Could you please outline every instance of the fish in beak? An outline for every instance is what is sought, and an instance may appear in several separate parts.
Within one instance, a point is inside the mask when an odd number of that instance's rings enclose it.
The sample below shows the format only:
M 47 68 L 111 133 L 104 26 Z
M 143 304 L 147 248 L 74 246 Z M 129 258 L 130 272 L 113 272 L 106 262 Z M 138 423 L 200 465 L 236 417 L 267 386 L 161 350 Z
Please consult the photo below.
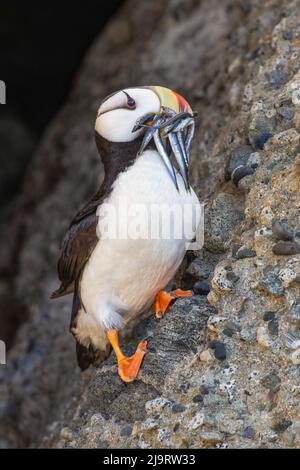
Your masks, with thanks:
M 147 87 L 155 92 L 160 99 L 161 107 L 159 113 L 148 114 L 140 118 L 136 123 L 132 131 L 134 132 L 140 128 L 146 129 L 139 153 L 137 154 L 141 154 L 153 138 L 157 149 L 167 169 L 169 174 L 177 189 L 178 185 L 175 169 L 172 160 L 172 153 L 174 156 L 177 164 L 178 170 L 183 179 L 186 190 L 190 190 L 189 173 L 190 148 L 194 133 L 195 123 L 195 115 L 190 106 L 184 98 L 176 92 L 164 87 L 158 86 Z M 169 141 L 171 153 L 167 151 L 167 141 Z

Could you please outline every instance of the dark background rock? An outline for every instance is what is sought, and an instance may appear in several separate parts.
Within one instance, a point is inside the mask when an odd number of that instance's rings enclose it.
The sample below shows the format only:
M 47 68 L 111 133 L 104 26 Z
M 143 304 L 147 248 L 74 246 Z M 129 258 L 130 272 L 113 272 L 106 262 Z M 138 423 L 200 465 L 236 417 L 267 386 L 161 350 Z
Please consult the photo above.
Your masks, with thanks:
M 67 2 L 42 4 L 29 0 L 25 3 L 14 0 L 1 0 L 0 36 L 1 78 L 6 84 L 6 105 L 0 107 L 0 163 L 1 167 L 0 192 L 0 224 L 10 212 L 13 198 L 21 190 L 20 186 L 22 178 L 45 127 L 61 106 L 69 92 L 73 78 L 87 48 L 121 4 L 123 0 L 112 0 L 106 3 L 93 0 L 87 0 L 83 5 L 78 2 L 71 7 Z

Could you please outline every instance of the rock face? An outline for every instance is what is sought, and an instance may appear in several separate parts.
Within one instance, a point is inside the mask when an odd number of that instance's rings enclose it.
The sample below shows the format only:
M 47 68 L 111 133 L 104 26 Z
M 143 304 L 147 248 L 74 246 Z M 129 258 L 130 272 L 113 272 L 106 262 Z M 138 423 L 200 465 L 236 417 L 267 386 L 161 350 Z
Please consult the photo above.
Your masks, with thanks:
M 12 287 L 14 294 L 27 309 L 29 318 L 21 325 L 0 376 L 2 446 L 85 447 L 300 447 L 300 423 L 299 415 L 300 313 L 300 189 L 300 1 L 274 0 L 222 1 L 212 0 L 199 2 L 178 0 L 143 2 L 130 0 L 90 50 L 67 103 L 45 135 L 28 175 L 15 217 L 5 235 L 6 245 L 1 259 L 4 267 L 17 262 L 10 285 L 2 283 L 1 293 Z M 72 339 L 67 332 L 70 298 L 54 303 L 47 300 L 48 294 L 56 285 L 55 268 L 59 242 L 70 218 L 98 184 L 99 166 L 93 138 L 93 119 L 100 98 L 113 90 L 139 83 L 156 83 L 179 89 L 199 112 L 198 130 L 192 156 L 192 179 L 201 199 L 206 202 L 207 218 L 204 248 L 188 266 L 182 282 L 206 281 L 211 287 L 209 294 L 176 301 L 163 320 L 144 319 L 130 338 L 130 347 L 144 336 L 150 336 L 150 349 L 137 382 L 126 385 L 119 380 L 113 356 L 99 369 L 80 374 L 75 365 Z

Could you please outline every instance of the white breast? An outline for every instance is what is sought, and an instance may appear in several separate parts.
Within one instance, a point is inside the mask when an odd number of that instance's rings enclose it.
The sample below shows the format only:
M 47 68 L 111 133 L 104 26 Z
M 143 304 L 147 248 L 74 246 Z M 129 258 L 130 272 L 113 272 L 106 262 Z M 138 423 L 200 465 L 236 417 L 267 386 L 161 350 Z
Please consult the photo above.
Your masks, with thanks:
M 148 227 L 155 233 L 157 226 L 157 219 L 149 221 L 149 208 L 158 205 L 181 207 L 189 205 L 194 208 L 200 204 L 194 192 L 186 192 L 180 176 L 178 176 L 179 192 L 170 178 L 160 157 L 156 151 L 148 150 L 126 171 L 119 175 L 105 204 L 101 206 L 99 213 L 98 231 L 100 238 L 98 243 L 85 267 L 81 283 L 81 297 L 86 310 L 101 327 L 105 329 L 122 327 L 123 320 L 127 321 L 152 304 L 157 292 L 167 284 L 176 272 L 184 256 L 186 240 L 173 238 L 169 239 L 125 239 L 115 238 L 104 234 L 107 227 L 107 222 L 104 218 L 107 209 L 123 217 L 132 229 L 134 224 L 139 225 L 140 233 Z M 120 221 L 117 216 L 114 228 L 119 229 Z M 186 237 L 190 239 L 195 235 L 190 229 Z M 142 211 L 136 217 L 137 202 Z M 181 222 L 186 223 L 188 215 L 183 215 Z M 175 220 L 173 225 L 177 226 L 179 222 Z M 123 210 L 126 204 L 127 210 Z

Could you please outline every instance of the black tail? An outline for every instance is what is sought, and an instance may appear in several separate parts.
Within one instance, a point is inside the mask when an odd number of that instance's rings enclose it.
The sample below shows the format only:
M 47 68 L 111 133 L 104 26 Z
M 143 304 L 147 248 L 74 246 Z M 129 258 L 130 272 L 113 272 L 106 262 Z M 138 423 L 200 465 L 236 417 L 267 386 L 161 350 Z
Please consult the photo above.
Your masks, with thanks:
M 77 362 L 79 366 L 82 371 L 86 370 L 90 365 L 97 367 L 110 355 L 112 348 L 110 344 L 108 343 L 105 350 L 101 350 L 94 348 L 91 344 L 87 347 L 78 342 L 77 338 L 75 336 L 76 342 L 76 350 Z M 83 307 L 80 297 L 79 292 L 79 282 L 76 282 L 74 288 L 74 295 L 73 300 L 71 321 L 70 328 L 71 333 L 73 334 L 73 329 L 76 328 L 77 316 L 79 312 Z
M 63 296 L 67 295 L 73 292 L 74 290 L 74 283 L 71 284 L 65 287 L 63 284 L 59 287 L 59 288 L 52 292 L 51 296 L 50 294 L 50 299 L 56 299 Z
M 87 348 L 77 341 L 76 342 L 76 350 L 77 362 L 79 366 L 82 371 L 86 370 L 90 365 L 97 367 L 110 355 L 111 351 L 110 344 L 106 351 L 96 349 L 95 350 L 91 344 Z

